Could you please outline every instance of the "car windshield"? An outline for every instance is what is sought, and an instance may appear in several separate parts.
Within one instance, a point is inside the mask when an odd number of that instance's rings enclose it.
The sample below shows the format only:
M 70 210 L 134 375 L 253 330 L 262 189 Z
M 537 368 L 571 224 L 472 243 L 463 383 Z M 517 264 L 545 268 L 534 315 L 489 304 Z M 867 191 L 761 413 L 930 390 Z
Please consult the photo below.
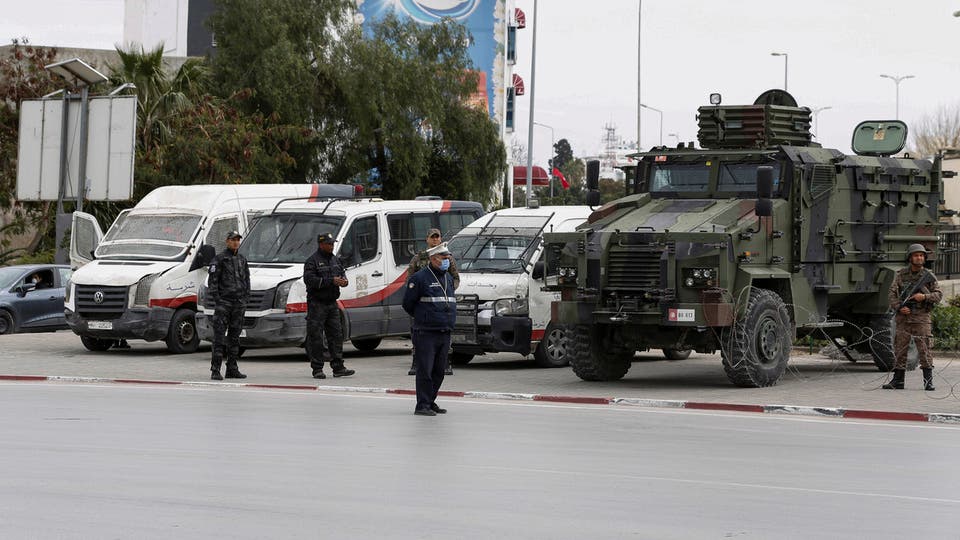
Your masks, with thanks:
M 465 234 L 462 230 L 449 244 L 448 248 L 456 262 L 459 271 L 468 272 L 519 273 L 523 271 L 527 263 L 528 254 L 537 238 L 530 236 L 513 236 Z
M 96 251 L 96 257 L 127 256 L 168 259 L 173 258 L 183 253 L 200 223 L 201 216 L 194 214 L 141 214 L 125 213 L 120 215 L 107 232 Z
M 23 274 L 23 268 L 17 268 L 7 267 L 5 268 L 0 268 L 0 289 L 5 291 L 16 285 L 19 279 Z
M 718 191 L 725 192 L 741 192 L 754 193 L 757 188 L 756 182 L 757 174 L 757 169 L 762 165 L 758 163 L 723 163 L 720 167 L 720 173 L 718 181 Z M 773 167 L 774 175 L 774 193 L 778 193 L 779 189 L 780 176 L 778 167 Z
M 324 233 L 329 233 L 336 237 L 344 221 L 342 217 L 319 214 L 274 214 L 258 218 L 241 245 L 239 252 L 252 263 L 289 262 L 302 263 L 317 250 L 317 235 Z
M 691 164 L 681 163 L 673 164 L 655 164 L 652 168 L 650 186 L 650 193 L 665 193 L 704 192 L 708 190 L 710 171 L 710 166 L 706 163 L 695 163 Z

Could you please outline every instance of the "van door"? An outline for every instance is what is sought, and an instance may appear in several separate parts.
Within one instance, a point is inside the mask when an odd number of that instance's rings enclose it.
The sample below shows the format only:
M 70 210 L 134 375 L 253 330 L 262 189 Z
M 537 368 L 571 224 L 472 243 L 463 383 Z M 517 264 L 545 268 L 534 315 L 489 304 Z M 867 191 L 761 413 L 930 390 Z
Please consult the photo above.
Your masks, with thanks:
M 95 251 L 103 237 L 103 233 L 96 218 L 90 214 L 82 212 L 73 212 L 70 246 L 70 254 L 71 266 L 74 270 L 93 260 Z
M 389 314 L 386 304 L 386 299 L 389 294 L 387 288 L 385 262 L 381 247 L 379 220 L 378 215 L 367 215 L 356 218 L 339 241 L 338 256 L 345 269 L 349 285 L 341 290 L 341 302 L 346 311 L 350 336 L 344 338 L 377 337 L 385 335 Z

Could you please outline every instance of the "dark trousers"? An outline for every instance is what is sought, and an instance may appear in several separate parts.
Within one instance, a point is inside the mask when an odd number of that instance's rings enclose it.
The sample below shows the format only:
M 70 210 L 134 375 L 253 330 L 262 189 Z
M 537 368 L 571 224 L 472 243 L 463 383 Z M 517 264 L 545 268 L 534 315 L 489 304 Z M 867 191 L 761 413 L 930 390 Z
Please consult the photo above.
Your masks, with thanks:
M 330 365 L 334 370 L 343 365 L 343 333 L 341 325 L 340 314 L 336 301 L 308 303 L 306 350 L 313 371 L 319 371 L 323 369 L 325 358 L 329 358 Z
M 213 348 L 211 366 L 211 371 L 219 372 L 225 355 L 227 372 L 238 372 L 239 341 L 245 309 L 245 305 L 240 302 L 221 302 L 217 303 L 212 320 L 212 325 L 214 333 L 213 340 Z
M 425 409 L 434 404 L 438 394 L 444 378 L 444 373 L 447 365 L 451 339 L 450 331 L 414 330 L 413 337 L 413 344 L 415 349 L 417 409 Z

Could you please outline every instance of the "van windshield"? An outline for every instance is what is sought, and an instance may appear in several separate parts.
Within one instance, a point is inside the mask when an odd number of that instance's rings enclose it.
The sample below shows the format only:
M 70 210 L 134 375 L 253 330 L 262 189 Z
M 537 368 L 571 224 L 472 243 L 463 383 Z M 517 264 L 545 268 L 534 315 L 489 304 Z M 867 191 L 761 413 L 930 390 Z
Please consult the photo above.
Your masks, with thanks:
M 243 241 L 239 250 L 251 263 L 289 262 L 302 263 L 317 250 L 317 235 L 324 233 L 329 233 L 336 237 L 344 221 L 343 217 L 318 214 L 274 214 L 257 218 L 247 236 Z
M 148 258 L 171 259 L 183 254 L 199 225 L 202 216 L 194 214 L 134 214 L 129 212 L 121 214 L 107 232 L 96 251 L 96 257 L 129 256 Z
M 540 234 L 552 216 L 532 216 L 499 214 L 494 216 L 481 228 L 471 227 L 463 230 L 447 245 L 457 264 L 458 270 L 468 272 L 522 273 L 540 242 Z

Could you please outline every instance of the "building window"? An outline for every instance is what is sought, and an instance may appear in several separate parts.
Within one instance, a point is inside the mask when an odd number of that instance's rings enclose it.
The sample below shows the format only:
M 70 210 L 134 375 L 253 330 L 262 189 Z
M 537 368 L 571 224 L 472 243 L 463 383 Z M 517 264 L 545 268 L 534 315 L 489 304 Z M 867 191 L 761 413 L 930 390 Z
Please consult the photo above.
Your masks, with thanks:
M 506 112 L 505 117 L 505 125 L 506 129 L 512 131 L 514 127 L 514 88 L 510 86 L 507 90 Z
M 507 43 L 507 47 L 506 51 L 507 61 L 511 63 L 516 63 L 516 27 L 510 26 L 508 29 Z

